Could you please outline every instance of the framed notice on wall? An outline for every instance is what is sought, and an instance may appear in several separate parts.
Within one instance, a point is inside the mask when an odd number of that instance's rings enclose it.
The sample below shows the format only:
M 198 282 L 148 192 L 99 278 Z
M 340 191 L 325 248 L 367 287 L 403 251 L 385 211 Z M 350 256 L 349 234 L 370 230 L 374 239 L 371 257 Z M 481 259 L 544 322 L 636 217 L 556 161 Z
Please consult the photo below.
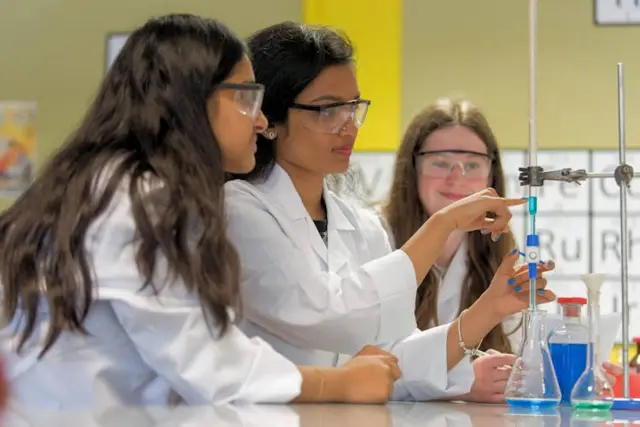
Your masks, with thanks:
M 640 25 L 640 0 L 593 0 L 594 4 L 593 5 L 594 23 L 597 25 Z
M 125 43 L 129 36 L 129 33 L 111 33 L 107 35 L 106 44 L 106 51 L 105 66 L 105 73 L 109 70 L 111 66 L 120 52 Z

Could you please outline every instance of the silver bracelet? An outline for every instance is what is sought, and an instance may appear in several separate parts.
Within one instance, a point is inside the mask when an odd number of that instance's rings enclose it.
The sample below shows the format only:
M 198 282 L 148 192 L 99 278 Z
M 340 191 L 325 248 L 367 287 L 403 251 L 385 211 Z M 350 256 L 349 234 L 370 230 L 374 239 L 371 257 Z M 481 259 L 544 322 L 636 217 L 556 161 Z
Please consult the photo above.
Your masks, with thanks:
M 460 348 L 462 349 L 465 356 L 475 357 L 479 357 L 484 353 L 479 350 L 480 345 L 482 344 L 482 339 L 475 349 L 471 349 L 467 348 L 462 336 L 461 327 L 461 320 L 465 312 L 467 312 L 467 309 L 464 309 L 460 314 L 457 320 L 458 334 L 458 339 Z

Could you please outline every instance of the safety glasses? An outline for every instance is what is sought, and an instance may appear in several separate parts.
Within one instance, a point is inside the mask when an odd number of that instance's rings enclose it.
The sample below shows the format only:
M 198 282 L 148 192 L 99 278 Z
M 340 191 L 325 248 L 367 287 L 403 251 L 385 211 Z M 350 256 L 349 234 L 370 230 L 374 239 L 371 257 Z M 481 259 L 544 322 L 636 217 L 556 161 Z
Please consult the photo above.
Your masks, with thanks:
M 307 111 L 314 112 L 315 117 L 307 122 L 307 126 L 310 130 L 323 133 L 339 133 L 351 120 L 357 128 L 361 127 L 365 120 L 371 100 L 358 99 L 321 105 L 311 105 L 295 103 L 290 108 Z
M 264 95 L 264 85 L 257 83 L 220 83 L 215 86 L 215 89 L 228 90 L 235 90 L 234 98 L 238 111 L 242 114 L 248 116 L 254 120 L 257 118 L 261 108 Z
M 487 154 L 477 152 L 462 150 L 439 150 L 437 151 L 429 151 L 419 152 L 415 154 L 416 162 L 416 170 L 421 174 L 429 177 L 438 178 L 446 178 L 451 174 L 456 166 L 460 169 L 463 177 L 470 180 L 488 178 L 491 173 L 493 158 Z

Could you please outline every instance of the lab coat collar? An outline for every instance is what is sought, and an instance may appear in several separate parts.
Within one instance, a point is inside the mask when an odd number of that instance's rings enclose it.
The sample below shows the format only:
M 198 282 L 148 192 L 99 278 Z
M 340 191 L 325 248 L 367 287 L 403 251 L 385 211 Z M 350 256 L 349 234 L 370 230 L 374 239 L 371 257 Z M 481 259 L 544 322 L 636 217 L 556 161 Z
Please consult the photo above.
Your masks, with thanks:
M 349 257 L 348 250 L 344 245 L 340 236 L 340 232 L 347 231 L 353 231 L 357 229 L 356 220 L 344 212 L 342 206 L 343 202 L 336 197 L 327 187 L 324 183 L 323 195 L 327 210 L 328 226 L 328 247 L 323 242 L 314 224 L 293 184 L 292 180 L 284 169 L 277 163 L 266 181 L 257 185 L 268 197 L 282 207 L 286 214 L 294 223 L 295 228 L 305 235 L 316 253 L 331 271 L 338 271 L 346 262 Z
M 278 202 L 292 220 L 308 219 L 312 223 L 311 219 L 303 204 L 301 199 L 295 188 L 291 179 L 285 170 L 277 163 L 273 170 L 265 182 L 256 185 L 268 195 L 270 199 Z M 327 209 L 328 224 L 329 229 L 346 230 L 354 231 L 356 227 L 354 223 L 355 219 L 349 219 L 338 205 L 336 201 L 336 197 L 328 188 L 325 181 L 323 185 L 323 195 Z
M 267 195 L 270 200 L 277 202 L 284 210 L 291 220 L 300 220 L 309 216 L 288 174 L 277 164 L 265 181 L 254 184 Z
M 329 230 L 352 231 L 356 230 L 355 224 L 353 224 L 358 222 L 353 218 L 350 219 L 339 205 L 339 203 L 345 203 L 337 200 L 337 196 L 329 190 L 325 182 L 323 191 L 325 202 L 327 209 L 327 214 Z

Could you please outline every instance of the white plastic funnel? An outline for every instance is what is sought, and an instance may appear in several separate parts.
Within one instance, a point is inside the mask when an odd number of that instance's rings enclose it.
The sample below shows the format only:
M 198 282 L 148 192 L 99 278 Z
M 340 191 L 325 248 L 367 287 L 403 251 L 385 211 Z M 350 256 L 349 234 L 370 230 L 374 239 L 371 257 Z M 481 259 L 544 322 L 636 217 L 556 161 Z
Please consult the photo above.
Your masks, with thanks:
M 605 279 L 605 274 L 599 273 L 592 273 L 588 274 L 584 274 L 580 276 L 582 281 L 583 281 L 587 288 L 588 293 L 590 294 L 593 292 L 599 292 L 603 283 Z

